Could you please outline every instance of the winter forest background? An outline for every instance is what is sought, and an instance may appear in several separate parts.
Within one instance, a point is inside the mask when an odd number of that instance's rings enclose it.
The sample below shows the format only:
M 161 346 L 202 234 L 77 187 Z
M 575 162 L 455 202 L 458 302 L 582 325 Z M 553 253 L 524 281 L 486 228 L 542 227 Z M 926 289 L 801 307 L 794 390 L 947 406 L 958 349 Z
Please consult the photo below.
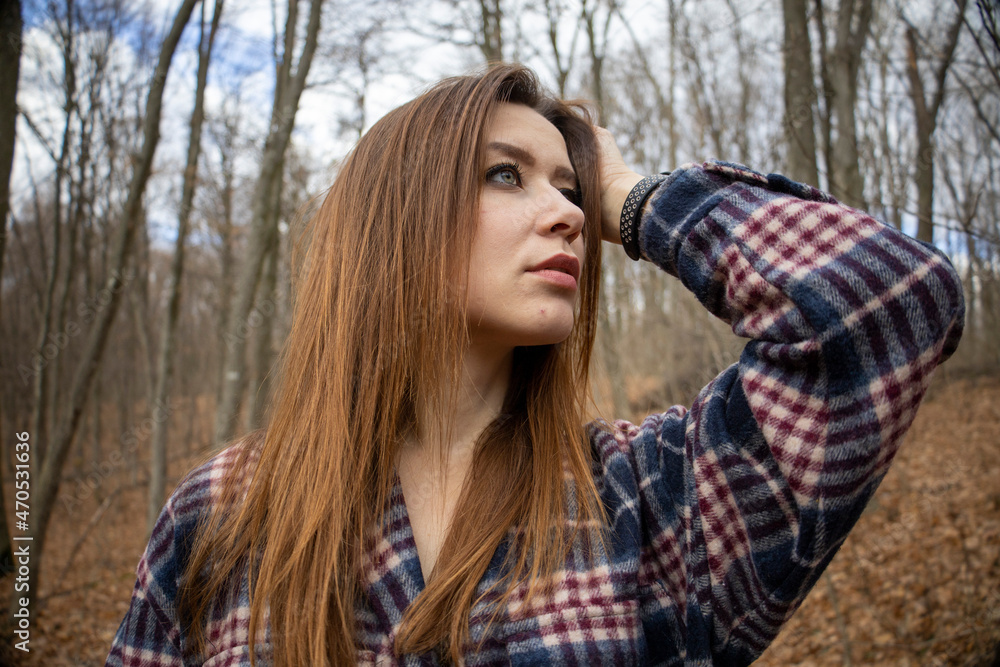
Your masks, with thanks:
M 126 606 L 148 529 L 179 476 L 223 442 L 262 423 L 291 307 L 291 259 L 298 231 L 355 140 L 380 116 L 438 79 L 496 61 L 522 61 L 535 69 L 546 86 L 564 97 L 587 98 L 636 171 L 651 173 L 716 156 L 813 184 L 948 252 L 964 278 L 968 311 L 965 337 L 957 356 L 942 369 L 898 462 L 826 576 L 759 664 L 989 665 L 1000 659 L 1000 250 L 1000 8 L 990 0 L 390 0 L 4 0 L 0 13 L 0 496 L 0 602 L 13 592 L 12 536 L 31 536 L 31 653 L 16 651 L 10 615 L 0 622 L 0 664 L 100 665 Z M 611 251 L 606 256 L 595 371 L 595 413 L 631 418 L 691 400 L 699 388 L 738 356 L 741 343 L 669 277 Z M 17 516 L 15 433 L 30 433 L 30 516 Z

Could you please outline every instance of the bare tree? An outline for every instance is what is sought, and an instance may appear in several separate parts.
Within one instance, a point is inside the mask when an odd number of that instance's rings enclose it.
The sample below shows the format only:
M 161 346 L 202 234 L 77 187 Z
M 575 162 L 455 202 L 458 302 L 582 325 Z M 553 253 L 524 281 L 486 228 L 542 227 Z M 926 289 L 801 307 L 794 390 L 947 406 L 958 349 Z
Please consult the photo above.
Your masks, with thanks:
M 567 12 L 567 8 L 562 0 L 544 0 L 543 5 L 546 17 L 548 31 L 548 43 L 551 50 L 552 66 L 556 79 L 556 89 L 560 97 L 567 97 L 567 85 L 570 72 L 573 66 L 577 40 L 579 35 L 580 22 L 574 20 L 572 37 L 568 52 L 564 52 L 560 39 L 560 30 Z
M 907 43 L 907 73 L 916 124 L 917 144 L 914 178 L 918 195 L 918 239 L 927 242 L 933 242 L 934 145 L 933 136 L 937 123 L 938 114 L 945 96 L 945 82 L 963 24 L 967 0 L 956 0 L 957 12 L 946 32 L 945 41 L 932 67 L 932 90 L 927 90 L 919 68 L 919 62 L 924 52 L 921 39 L 914 25 L 907 21 L 906 39 Z
M 830 48 L 823 1 L 815 0 L 815 13 L 820 41 L 820 71 L 823 84 L 824 112 L 821 116 L 829 191 L 836 197 L 853 206 L 864 207 L 864 181 L 859 170 L 859 155 L 856 124 L 856 110 L 858 98 L 858 74 L 874 11 L 873 0 L 842 0 L 837 11 L 835 30 L 835 44 Z M 834 126 L 837 133 L 833 137 Z
M 61 262 L 64 225 L 63 206 L 64 185 L 72 144 L 73 121 L 77 105 L 77 68 L 76 39 L 79 31 L 75 24 L 77 13 L 74 8 L 74 0 L 66 0 L 65 15 L 65 25 L 58 25 L 57 36 L 60 40 L 63 70 L 63 105 L 64 120 L 60 148 L 55 157 L 55 173 L 52 198 L 52 226 L 51 261 L 46 262 L 48 270 L 41 299 L 41 321 L 37 336 L 36 357 L 40 359 L 53 331 L 53 312 L 55 305 L 55 293 Z M 35 450 L 32 462 L 36 478 L 47 454 L 49 417 L 49 386 L 53 368 L 51 364 L 42 364 L 34 374 L 31 426 L 31 432 L 36 440 Z M 43 220 L 40 216 L 36 221 L 41 237 Z
M 30 531 L 34 546 L 34 557 L 31 562 L 28 589 L 37 592 L 40 572 L 40 564 L 49 522 L 61 482 L 62 469 L 86 405 L 93 380 L 100 365 L 110 329 L 121 299 L 123 275 L 140 221 L 143 194 L 151 172 L 153 158 L 158 141 L 163 92 L 174 52 L 197 0 L 184 0 L 175 16 L 171 27 L 161 46 L 155 72 L 147 96 L 143 126 L 142 150 L 135 158 L 134 168 L 120 227 L 110 257 L 112 265 L 105 288 L 109 297 L 105 306 L 100 309 L 88 334 L 69 392 L 69 406 L 52 439 L 35 485 L 34 512 Z
M 614 0 L 580 0 L 580 15 L 586 37 L 587 52 L 589 57 L 590 67 L 589 85 L 592 99 L 601 117 L 605 118 L 607 110 L 607 100 L 604 89 L 604 65 L 608 50 L 608 37 L 614 12 Z
M 235 164 L 239 150 L 239 140 L 242 130 L 239 108 L 240 98 L 238 92 L 225 101 L 209 126 L 209 130 L 215 149 L 216 158 L 208 163 L 209 170 L 219 170 L 212 180 L 214 212 L 209 216 L 211 232 L 219 238 L 218 262 L 218 288 L 215 292 L 217 299 L 211 305 L 216 331 L 225 331 L 227 313 L 233 292 L 233 276 L 235 272 L 235 248 L 237 232 L 235 213 L 235 202 L 238 184 Z M 217 364 L 215 392 L 216 404 L 221 404 L 224 381 L 224 364 Z
M 481 39 L 477 40 L 484 59 L 487 63 L 502 62 L 504 57 L 503 20 L 503 10 L 501 0 L 479 0 L 479 12 L 481 29 L 479 35 Z
M 732 37 L 737 56 L 735 70 L 739 93 L 736 97 L 736 118 L 738 119 L 733 128 L 735 157 L 739 161 L 745 163 L 751 162 L 750 145 L 751 108 L 754 104 L 755 87 L 753 74 L 757 69 L 756 49 L 751 35 L 748 35 L 745 27 L 746 23 L 734 0 L 726 0 L 726 5 L 732 17 Z
M 967 17 L 963 18 L 963 22 L 981 60 L 968 59 L 967 66 L 963 68 L 961 73 L 953 67 L 951 73 L 962 89 L 968 102 L 972 106 L 976 119 L 988 134 L 991 141 L 1000 144 L 1000 111 L 996 106 L 1000 98 L 1000 9 L 988 0 L 977 0 L 976 4 L 980 21 L 980 28 L 974 27 Z
M 897 93 L 899 81 L 894 68 L 896 55 L 898 19 L 896 12 L 882 11 L 873 21 L 873 52 L 868 70 L 861 71 L 867 82 L 867 104 L 862 111 L 866 115 L 861 122 L 868 130 L 873 159 L 867 169 L 871 176 L 873 187 L 872 212 L 878 214 L 898 229 L 902 229 L 902 213 L 906 207 L 906 192 L 909 185 L 908 164 L 898 158 L 910 149 L 905 141 L 908 116 L 912 115 Z
M 934 204 L 936 211 L 933 229 L 947 231 L 937 240 L 961 243 L 964 235 L 965 292 L 967 308 L 965 353 L 978 364 L 1000 363 L 1000 211 L 998 192 L 1000 185 L 997 158 L 1000 147 L 1000 46 L 998 42 L 998 9 L 987 2 L 977 1 L 977 12 L 961 17 L 964 28 L 947 74 L 947 80 L 959 85 L 946 87 L 933 138 L 934 162 Z M 933 50 L 934 37 L 928 35 L 922 43 L 925 51 Z M 938 185 L 945 185 L 943 197 Z
M 274 360 L 272 345 L 273 315 L 277 310 L 275 304 L 278 270 L 281 255 L 280 250 L 280 234 L 275 230 L 275 237 L 269 246 L 264 261 L 263 273 L 257 301 L 260 305 L 261 325 L 256 327 L 251 351 L 252 367 L 252 378 L 250 382 L 250 404 L 247 412 L 246 427 L 248 431 L 263 426 L 270 393 L 272 364 Z
M 311 0 L 304 42 L 297 63 L 293 63 L 298 39 L 297 23 L 300 0 L 288 0 L 282 53 L 279 62 L 270 126 L 260 163 L 260 170 L 251 206 L 250 236 L 244 261 L 241 266 L 233 300 L 228 311 L 221 397 L 217 408 L 215 428 L 215 446 L 222 447 L 234 434 L 246 382 L 247 321 L 252 312 L 265 257 L 273 240 L 278 214 L 275 183 L 281 181 L 283 158 L 289 142 L 299 104 L 316 48 L 321 22 L 323 0 Z
M 629 297 L 625 274 L 628 261 L 621 252 L 608 254 L 602 266 L 602 285 L 598 316 L 597 357 L 604 367 L 607 378 L 609 403 L 616 414 L 623 414 L 627 406 L 627 394 L 623 367 L 617 349 L 625 324 L 624 319 Z M 583 28 L 589 72 L 587 83 L 600 120 L 604 124 L 608 124 L 611 111 L 605 88 L 605 64 L 608 52 L 610 27 L 615 11 L 615 2 L 604 0 L 580 0 L 580 18 Z
M 962 141 L 953 141 L 948 153 L 956 158 L 952 165 L 945 154 L 938 157 L 944 162 L 942 171 L 943 181 L 951 200 L 955 218 L 965 233 L 965 248 L 968 258 L 963 284 L 967 304 L 966 325 L 968 341 L 979 353 L 985 328 L 981 326 L 982 315 L 980 311 L 983 302 L 989 300 L 992 295 L 982 289 L 990 282 L 984 279 L 990 272 L 985 263 L 989 255 L 977 246 L 976 220 L 987 184 L 982 171 L 978 167 L 983 155 L 970 155 Z M 984 144 L 977 141 L 976 148 L 982 152 Z
M 814 114 L 816 103 L 816 92 L 812 64 L 812 47 L 808 29 L 807 0 L 782 0 L 784 23 L 783 57 L 784 61 L 784 100 L 785 106 L 783 123 L 786 149 L 786 170 L 789 178 L 816 185 L 818 181 L 814 124 Z
M 12 0 L 0 8 L 0 33 L 3 37 L 0 41 L 0 226 L 0 274 L 2 274 L 3 261 L 6 245 L 6 231 L 9 210 L 10 179 L 15 147 L 15 123 L 17 116 L 16 100 L 19 76 L 23 28 L 21 0 Z
M 0 8 L 0 34 L 7 38 L 0 40 L 0 279 L 3 275 L 3 263 L 6 247 L 8 213 L 9 215 L 10 178 L 15 146 L 15 127 L 17 115 L 16 99 L 18 86 L 23 26 L 21 0 L 12 0 Z M 14 570 L 9 532 L 6 517 L 2 479 L 0 479 L 0 579 Z M 4 422 L 2 401 L 0 401 L 0 471 L 5 460 L 5 444 L 7 429 Z M 0 372 L 2 372 L 2 359 L 0 359 Z
M 385 53 L 385 46 L 380 40 L 384 27 L 384 19 L 378 17 L 369 25 L 358 30 L 352 42 L 346 45 L 338 45 L 336 60 L 342 60 L 356 71 L 356 76 L 343 76 L 348 67 L 335 66 L 337 80 L 346 90 L 346 95 L 353 100 L 354 110 L 340 121 L 340 134 L 359 141 L 368 124 L 367 111 L 367 99 L 372 82 L 381 73 L 378 65 L 381 55 Z
M 179 318 L 186 242 L 189 230 L 197 180 L 199 158 L 201 151 L 201 138 L 205 112 L 204 106 L 210 60 L 215 39 L 221 18 L 224 0 L 216 0 L 210 24 L 206 33 L 205 7 L 203 3 L 200 25 L 200 41 L 194 105 L 189 124 L 189 136 L 186 162 L 183 174 L 182 194 L 178 217 L 178 230 L 170 273 L 170 290 L 166 312 L 162 327 L 156 366 L 156 383 L 150 408 L 152 419 L 150 478 L 147 518 L 147 531 L 152 530 L 164 499 L 167 457 L 166 441 L 170 411 L 164 408 L 168 405 L 172 377 L 177 324 Z

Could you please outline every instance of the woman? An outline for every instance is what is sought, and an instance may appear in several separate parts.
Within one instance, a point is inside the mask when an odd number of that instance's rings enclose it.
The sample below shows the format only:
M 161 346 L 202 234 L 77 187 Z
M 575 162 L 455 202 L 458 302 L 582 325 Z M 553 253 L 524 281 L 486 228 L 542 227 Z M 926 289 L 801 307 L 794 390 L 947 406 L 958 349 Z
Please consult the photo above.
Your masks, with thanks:
M 499 65 L 479 75 L 448 80 L 379 121 L 349 156 L 315 220 L 283 364 L 283 378 L 267 431 L 248 437 L 188 475 L 169 500 L 141 561 L 133 601 L 109 656 L 108 665 L 559 664 L 747 664 L 761 653 L 817 580 L 881 479 L 938 363 L 955 351 L 964 314 L 960 283 L 944 256 L 811 188 L 722 162 L 683 166 L 669 175 L 644 179 L 625 166 L 610 134 L 591 125 L 582 111 L 541 94 L 529 70 Z M 690 410 L 676 407 L 636 424 L 594 422 L 582 428 L 603 239 L 672 273 L 748 342 L 740 361 L 705 387 Z

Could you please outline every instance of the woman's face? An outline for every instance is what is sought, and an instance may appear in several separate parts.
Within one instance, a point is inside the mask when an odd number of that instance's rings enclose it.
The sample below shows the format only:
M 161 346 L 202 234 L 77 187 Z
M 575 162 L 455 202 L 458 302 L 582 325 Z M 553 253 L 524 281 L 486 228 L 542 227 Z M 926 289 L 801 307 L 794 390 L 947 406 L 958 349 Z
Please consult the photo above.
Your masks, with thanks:
M 583 212 L 577 205 L 577 181 L 561 133 L 539 113 L 521 104 L 502 104 L 486 131 L 486 163 L 483 169 L 478 225 L 472 248 L 468 286 L 470 331 L 473 343 L 505 347 L 551 344 L 566 340 L 573 326 L 581 265 L 584 255 Z

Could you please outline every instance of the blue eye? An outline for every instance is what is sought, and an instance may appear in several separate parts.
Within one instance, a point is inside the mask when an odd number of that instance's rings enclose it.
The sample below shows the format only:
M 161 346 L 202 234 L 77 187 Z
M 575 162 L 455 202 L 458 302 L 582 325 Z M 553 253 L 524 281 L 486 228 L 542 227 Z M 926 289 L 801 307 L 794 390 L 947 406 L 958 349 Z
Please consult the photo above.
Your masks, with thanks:
M 519 166 L 514 163 L 502 163 L 489 168 L 486 173 L 486 180 L 492 182 L 504 185 L 513 186 L 519 186 L 521 183 L 521 174 Z

